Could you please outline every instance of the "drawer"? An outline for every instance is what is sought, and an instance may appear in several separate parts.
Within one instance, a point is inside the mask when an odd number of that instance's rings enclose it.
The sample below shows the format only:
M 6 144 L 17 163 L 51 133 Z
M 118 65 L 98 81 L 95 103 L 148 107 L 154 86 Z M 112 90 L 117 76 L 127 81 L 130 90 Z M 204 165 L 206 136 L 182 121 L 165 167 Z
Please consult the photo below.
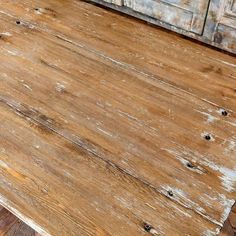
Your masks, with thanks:
M 179 28 L 198 34 L 202 34 L 206 17 L 207 12 L 209 3 L 209 0 L 191 0 L 187 1 L 177 0 L 124 0 L 124 5 L 131 8 L 135 11 L 151 17 Z

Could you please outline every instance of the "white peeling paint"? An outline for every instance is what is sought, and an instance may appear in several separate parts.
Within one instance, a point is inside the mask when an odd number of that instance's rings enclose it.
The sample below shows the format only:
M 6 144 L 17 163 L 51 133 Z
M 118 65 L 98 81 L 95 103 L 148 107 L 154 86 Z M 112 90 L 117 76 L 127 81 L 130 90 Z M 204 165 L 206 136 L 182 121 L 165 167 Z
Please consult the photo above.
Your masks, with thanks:
M 55 91 L 62 92 L 65 90 L 65 87 L 66 89 L 65 85 L 61 84 L 62 83 L 57 83 L 55 89 L 57 90 Z
M 225 222 L 226 221 L 228 217 L 235 202 L 235 200 L 231 199 L 227 199 L 225 195 L 221 194 L 219 194 L 219 197 L 221 205 L 224 206 L 224 211 L 221 217 L 222 222 Z
M 109 133 L 108 131 L 104 130 L 101 128 L 97 127 L 97 130 L 101 131 L 101 132 L 110 137 L 113 137 L 113 134 Z
M 39 10 L 35 10 L 35 14 L 40 15 L 42 15 L 43 14 L 40 8 Z
M 218 227 L 215 231 L 207 230 L 203 232 L 202 236 L 215 236 L 219 235 L 220 231 L 220 227 Z
M 32 89 L 29 85 L 25 84 L 23 84 L 24 87 L 31 91 L 32 91 Z
M 218 61 L 219 61 L 224 64 L 234 67 L 236 67 L 236 64 L 233 64 L 226 61 L 214 59 Z
M 177 150 L 173 149 L 175 150 L 166 150 L 170 153 L 173 154 L 177 158 L 184 162 L 185 161 L 184 157 L 186 156 L 187 157 L 191 155 L 191 160 L 196 161 L 200 165 L 208 167 L 213 170 L 219 172 L 219 175 L 216 175 L 219 177 L 223 189 L 228 192 L 236 192 L 236 165 L 235 167 L 231 169 L 223 166 L 220 166 L 211 161 L 207 160 L 207 156 L 204 156 L 197 152 L 191 152 L 184 149 L 182 150 Z M 225 221 L 228 215 L 228 213 L 231 207 L 234 202 L 232 199 L 227 199 L 227 197 L 223 195 L 219 195 L 222 193 L 217 193 L 217 195 L 211 196 L 211 198 L 213 198 L 214 197 L 213 201 L 217 196 L 218 203 L 221 204 L 224 210 L 222 213 L 220 222 L 216 221 L 215 221 L 218 225 Z M 177 191 L 178 201 L 180 200 L 182 204 L 181 198 L 188 201 L 190 199 L 186 199 L 186 195 L 185 195 L 181 192 Z M 176 200 L 175 192 L 175 188 L 172 188 L 168 186 L 164 187 L 165 191 L 161 191 L 165 194 L 166 194 L 166 190 L 170 190 L 174 192 L 174 197 Z M 202 199 L 199 199 L 207 205 L 209 205 L 212 199 L 211 199 L 209 195 L 209 202 L 202 201 Z M 214 231 L 214 234 L 204 234 L 207 235 L 216 235 Z M 187 206 L 190 204 L 186 204 Z M 200 210 L 202 209 L 198 209 L 196 210 Z M 194 204 L 193 207 L 195 208 Z
M 16 51 L 6 50 L 10 55 L 17 56 L 18 54 L 18 52 Z
M 7 36 L 9 37 L 13 35 L 12 34 L 8 32 L 4 32 L 0 33 L 0 35 Z
M 204 193 L 206 194 L 201 195 L 199 199 L 207 205 L 212 208 L 212 201 L 219 203 L 222 207 L 223 208 L 223 212 L 221 216 L 221 222 L 225 222 L 228 217 L 235 202 L 235 200 L 231 199 L 227 199 L 225 195 L 223 194 L 218 194 L 218 197 L 212 197 L 208 194 Z
M 155 229 L 151 229 L 149 233 L 156 236 L 160 236 L 160 232 Z
M 217 120 L 220 120 L 218 118 L 208 113 L 199 111 L 197 111 L 207 117 L 207 119 L 206 123 L 212 123 Z
M 212 196 L 208 194 L 210 193 L 201 193 L 201 196 L 200 194 L 199 199 L 202 203 L 210 208 L 214 207 L 214 203 L 219 201 L 219 197 L 218 199 L 215 194 L 214 196 L 216 197 L 211 197 Z
M 1 160 L 0 161 L 0 167 L 5 168 L 3 169 L 8 169 L 9 168 L 7 164 Z
M 220 172 L 222 174 L 219 178 L 221 179 L 222 183 L 222 185 L 226 191 L 231 192 L 236 192 L 235 185 L 236 187 L 236 167 L 232 169 L 230 169 L 226 167 L 219 166 L 212 162 L 206 159 L 205 160 L 201 160 L 201 164 L 202 164 L 211 168 L 212 170 Z
M 172 155 L 178 160 L 187 168 L 187 164 L 190 163 L 187 159 L 183 158 L 180 154 L 179 156 L 179 153 L 173 150 L 163 148 L 160 150 L 163 150 L 167 152 Z M 194 168 L 188 169 L 199 174 L 201 174 L 205 173 L 205 170 L 199 166 L 195 165 L 197 166 Z M 196 164 L 194 160 L 194 162 L 192 161 L 191 160 L 192 164 Z
M 220 167 L 219 170 L 222 174 L 223 175 L 219 178 L 222 180 L 222 184 L 228 192 L 235 192 L 236 190 L 236 169 L 231 169 L 224 167 Z
M 181 206 L 181 210 L 179 205 L 173 205 L 173 206 L 177 212 L 178 213 L 185 216 L 186 217 L 191 218 L 192 216 L 192 215 L 188 213 L 185 209 L 183 211 Z
M 40 149 L 40 146 L 38 145 L 33 146 L 37 149 Z
M 26 84 L 24 80 L 20 80 L 20 81 L 24 87 L 31 91 L 32 91 L 32 88 L 27 84 Z
M 223 143 L 228 145 L 227 146 L 224 151 L 225 154 L 233 154 L 231 153 L 236 152 L 236 140 L 235 142 L 236 139 L 232 140 L 234 139 L 230 139 L 226 141 Z
M 170 187 L 172 186 L 164 185 L 166 186 L 161 186 L 162 189 L 160 190 L 163 194 L 167 195 L 168 190 L 173 192 L 173 199 L 177 200 L 180 203 L 184 206 L 191 209 L 195 209 L 198 213 L 207 217 L 205 214 L 206 213 L 205 209 L 204 209 L 196 203 L 194 201 L 190 200 L 189 196 L 182 190 L 175 187 Z M 214 220 L 209 218 L 210 220 L 214 222 Z
M 217 109 L 217 113 L 221 115 L 223 111 L 224 113 L 225 111 L 225 109 L 220 108 L 218 111 Z

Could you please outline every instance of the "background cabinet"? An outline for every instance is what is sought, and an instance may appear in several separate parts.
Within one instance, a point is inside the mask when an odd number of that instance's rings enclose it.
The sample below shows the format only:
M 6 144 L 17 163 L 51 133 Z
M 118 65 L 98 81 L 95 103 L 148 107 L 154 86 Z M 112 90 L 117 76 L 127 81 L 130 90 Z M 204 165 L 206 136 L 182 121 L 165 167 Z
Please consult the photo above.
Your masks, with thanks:
M 93 1 L 110 7 L 153 23 L 191 37 L 234 53 L 236 53 L 236 0 L 91 0 Z
M 221 7 L 218 12 L 218 18 L 215 30 L 214 37 L 214 42 L 217 44 L 222 45 L 222 47 L 227 48 L 232 51 L 236 52 L 236 0 L 229 0 L 225 1 L 225 4 L 222 4 Z
M 180 28 L 189 31 L 199 34 L 202 34 L 203 29 L 208 7 L 209 1 L 205 0 L 191 0 L 187 1 L 177 0 L 124 0 L 124 5 L 136 11 L 164 22 Z

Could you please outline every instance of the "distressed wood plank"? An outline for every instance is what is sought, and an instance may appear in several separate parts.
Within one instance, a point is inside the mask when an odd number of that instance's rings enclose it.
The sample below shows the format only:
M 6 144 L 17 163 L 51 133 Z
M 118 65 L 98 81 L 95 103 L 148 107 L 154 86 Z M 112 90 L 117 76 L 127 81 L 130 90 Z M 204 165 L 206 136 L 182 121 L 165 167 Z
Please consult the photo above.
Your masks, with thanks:
M 1 72 L 7 76 L 2 82 L 2 100 L 24 113 L 24 107 L 15 105 L 15 101 L 30 105 L 32 109 L 42 108 L 46 115 L 56 120 L 56 125 L 49 123 L 38 116 L 37 111 L 26 115 L 50 126 L 63 136 L 75 142 L 81 142 L 87 148 L 103 158 L 107 158 L 133 175 L 141 176 L 145 181 L 149 182 L 160 192 L 168 196 L 168 189 L 177 193 L 173 200 L 196 211 L 205 217 L 222 225 L 234 201 L 235 193 L 234 189 L 235 183 L 231 176 L 234 171 L 234 157 L 226 163 L 222 156 L 228 157 L 235 156 L 235 148 L 231 146 L 235 141 L 235 127 L 228 124 L 235 119 L 233 112 L 224 120 L 220 111 L 218 115 L 212 118 L 207 112 L 215 107 L 203 102 L 188 95 L 183 96 L 178 90 L 167 84 L 155 83 L 138 73 L 119 68 L 94 53 L 69 44 L 36 29 L 30 30 L 29 26 L 23 24 L 19 27 L 12 23 L 8 27 L 7 20 L 4 24 L 8 29 L 19 30 L 16 36 L 17 40 L 12 39 L 11 43 L 2 43 L 2 61 Z M 192 180 L 185 182 L 185 176 L 191 174 L 196 186 L 194 192 L 192 188 Z M 203 136 L 207 132 L 211 133 L 213 142 L 207 142 Z M 36 42 L 32 46 L 35 50 L 35 55 L 28 45 L 27 41 Z M 119 120 L 119 128 L 113 131 L 115 120 Z M 157 178 L 157 173 L 164 170 L 165 176 Z M 11 100 L 4 96 L 8 93 L 17 100 Z M 212 196 L 206 200 L 207 195 L 202 196 L 201 193 L 207 193 Z M 215 197 L 221 203 L 215 206 Z M 119 100 L 110 97 L 111 92 Z M 63 50 L 63 59 L 58 59 Z M 212 182 L 212 176 L 219 176 Z M 96 68 L 96 73 L 92 72 L 91 68 Z M 184 127 L 188 121 L 188 130 Z M 182 120 L 184 111 L 186 118 Z M 26 69 L 22 68 L 21 63 L 23 63 Z M 133 103 L 133 109 L 128 105 Z M 210 120 L 216 118 L 216 123 Z M 8 63 L 12 59 L 12 66 Z M 88 144 L 82 140 L 89 140 Z M 194 144 L 191 140 L 198 140 Z M 121 159 L 116 158 L 117 153 Z M 23 33 L 27 33 L 27 39 Z M 37 80 L 33 79 L 37 75 Z M 175 130 L 175 135 L 171 130 Z M 228 178 L 233 182 L 228 182 Z M 218 217 L 215 212 L 219 212 Z
M 74 44 L 78 42 L 85 47 L 92 49 L 122 66 L 130 66 L 131 69 L 147 74 L 151 79 L 165 81 L 187 93 L 191 94 L 220 108 L 230 109 L 236 112 L 236 105 L 234 101 L 236 97 L 235 87 L 236 69 L 236 58 L 195 43 L 177 36 L 156 28 L 107 10 L 92 6 L 82 1 L 70 1 L 68 2 L 52 0 L 48 1 L 38 1 L 26 0 L 23 2 L 18 0 L 15 5 L 8 2 L 1 3 L 1 8 L 3 13 L 11 15 L 15 19 L 21 19 L 30 22 L 46 31 L 50 30 L 53 34 L 58 35 Z M 49 11 L 44 9 L 52 9 L 55 13 L 53 17 Z M 33 10 L 37 7 L 38 11 Z
M 137 55 L 138 66 L 128 46 L 127 36 L 137 38 L 135 33 L 130 34 L 127 25 L 132 24 L 138 28 L 142 24 L 120 16 L 120 24 L 117 16 L 82 2 L 65 1 L 56 1 L 39 2 L 45 8 L 37 7 L 36 2 L 26 1 L 18 4 L 3 3 L 0 13 L 1 31 L 0 47 L 1 59 L 0 69 L 1 87 L 0 98 L 1 102 L 41 127 L 46 132 L 52 131 L 97 158 L 122 171 L 132 179 L 137 179 L 162 197 L 167 197 L 171 203 L 171 211 L 175 212 L 176 206 L 186 209 L 216 225 L 208 227 L 214 236 L 226 219 L 236 196 L 235 189 L 235 99 L 234 94 L 227 94 L 227 100 L 218 95 L 227 88 L 232 92 L 235 85 L 235 69 L 234 64 L 235 58 L 209 50 L 208 57 L 198 51 L 202 46 L 192 49 L 193 44 L 179 39 L 181 47 L 185 45 L 186 49 L 182 54 L 176 54 L 174 67 L 163 67 L 163 71 L 150 66 L 149 60 L 145 62 Z M 190 47 L 194 55 L 190 57 L 194 72 L 204 67 L 204 71 L 187 78 L 190 82 L 186 83 L 185 71 L 179 71 L 178 59 L 181 68 L 182 59 L 189 55 Z M 38 219 L 42 216 L 29 213 L 29 218 L 37 220 L 36 226 L 56 232 L 56 228 L 51 229 L 46 220 Z M 112 30 L 107 42 L 107 23 L 108 16 L 115 20 L 117 29 L 127 30 L 122 32 Z M 163 43 L 168 36 L 171 41 L 173 36 L 161 31 L 162 50 L 168 50 L 168 46 Z M 144 44 L 150 56 L 156 57 L 156 51 L 151 52 L 147 39 Z M 73 8 L 82 12 L 78 17 L 68 13 Z M 144 28 L 155 42 L 152 28 L 146 26 Z M 161 54 L 158 58 L 171 65 L 172 61 Z M 98 13 L 107 15 L 103 22 L 98 21 Z M 169 81 L 169 77 L 178 75 L 176 82 Z M 100 32 L 99 39 L 95 37 L 95 27 Z M 213 59 L 213 55 L 221 55 L 221 61 Z M 213 72 L 208 68 L 216 68 L 224 73 Z M 135 47 L 146 58 L 145 50 Z M 205 139 L 205 134 L 210 134 L 211 141 Z M 79 24 L 87 25 L 87 29 L 78 27 Z M 210 90 L 210 95 L 203 93 L 206 88 Z M 29 209 L 23 207 L 18 209 L 22 212 Z M 119 60 L 126 55 L 131 55 L 132 60 L 127 57 Z M 110 43 L 118 37 L 115 44 Z M 15 201 L 14 209 L 19 202 Z M 79 23 L 75 26 L 75 18 Z M 125 25 L 124 29 L 118 24 Z M 140 33 L 136 40 L 140 40 Z M 18 21 L 20 15 L 24 16 Z M 117 50 L 120 46 L 123 50 Z
M 158 193 L 138 179 L 126 174 L 120 169 L 106 161 L 97 158 L 80 147 L 56 135 L 49 129 L 34 121 L 21 116 L 17 111 L 1 104 L 0 108 L 1 114 L 0 136 L 1 146 L 1 160 L 0 165 L 1 181 L 0 190 L 1 196 L 0 200 L 1 204 L 13 207 L 17 212 L 21 212 L 28 223 L 31 218 L 31 226 L 38 228 L 38 224 L 42 227 L 41 231 L 43 235 L 128 235 L 148 235 L 142 227 L 147 222 L 154 227 L 158 235 L 178 235 L 187 234 L 196 235 L 200 232 L 214 231 L 216 226 L 189 209 L 184 208 L 174 203 L 169 199 Z
M 185 175 L 189 173 L 189 171 L 186 165 L 188 162 L 187 158 L 192 158 L 188 161 L 196 163 L 195 159 L 185 154 L 181 154 L 181 148 L 185 148 L 185 149 L 190 151 L 192 149 L 186 145 L 186 138 L 181 142 L 176 143 L 179 138 L 174 136 L 170 139 L 167 133 L 167 127 L 158 125 L 158 120 L 162 123 L 158 115 L 150 114 L 154 118 L 155 123 L 153 124 L 144 119 L 140 117 L 135 119 L 141 119 L 140 121 L 138 120 L 133 125 L 134 116 L 138 114 L 131 110 L 127 110 L 127 107 L 122 106 L 118 103 L 113 105 L 115 106 L 111 109 L 107 108 L 105 104 L 103 104 L 104 96 L 102 98 L 100 94 L 109 94 L 109 90 L 107 91 L 105 90 L 96 96 L 93 90 L 89 89 L 89 91 L 86 90 L 86 86 L 92 86 L 93 81 L 87 77 L 86 79 L 89 84 L 77 87 L 76 80 L 74 83 L 73 88 L 75 92 L 83 90 L 83 94 L 82 98 L 84 102 L 80 106 L 81 100 L 78 104 L 74 104 L 77 96 L 73 93 L 73 104 L 70 100 L 66 101 L 63 101 L 65 107 L 69 107 L 73 108 L 70 112 L 73 117 L 68 117 L 68 112 L 60 109 L 54 114 L 50 114 L 53 116 L 59 116 L 63 115 L 63 119 L 65 119 L 69 124 L 66 128 L 60 129 L 57 127 L 54 128 L 62 135 L 70 139 L 74 140 L 72 133 L 77 136 L 81 139 L 89 139 L 96 146 L 91 145 L 98 153 L 98 155 L 101 155 L 105 158 L 107 158 L 106 153 L 110 154 L 112 160 L 123 167 L 128 169 L 128 171 L 134 174 L 140 173 L 136 171 L 137 167 L 139 170 L 142 165 L 142 161 L 140 164 L 140 157 L 145 163 L 148 157 L 150 158 L 150 164 L 147 163 L 147 171 L 141 170 L 140 174 L 144 177 L 146 181 L 151 181 L 159 190 L 165 194 L 167 194 L 169 188 L 177 187 L 185 192 L 186 187 L 188 194 L 191 194 L 190 200 L 182 196 L 177 193 L 176 200 L 180 202 L 188 207 L 192 207 L 200 213 L 209 218 L 208 214 L 205 214 L 205 207 L 209 208 L 209 204 L 210 198 L 206 203 L 204 197 L 201 199 L 194 197 L 195 193 L 192 193 L 192 188 L 187 185 L 189 184 L 179 184 L 185 179 Z M 52 74 L 51 78 L 55 77 L 57 81 L 49 81 L 46 77 L 46 74 L 41 75 L 41 78 L 45 77 L 45 81 L 41 79 L 40 83 L 43 81 L 43 88 L 37 85 L 37 89 L 40 93 L 40 102 L 44 101 L 48 104 L 48 95 L 49 93 L 45 93 L 47 87 L 54 86 L 54 93 L 61 92 L 63 97 L 64 92 L 66 91 L 65 95 L 71 91 L 65 89 L 66 84 L 72 83 L 68 76 L 63 75 L 63 79 L 59 79 L 59 75 L 57 72 L 57 76 L 53 76 L 54 72 L 54 68 L 51 72 Z M 164 181 L 163 183 L 163 179 L 156 178 L 156 173 L 155 169 L 158 168 L 165 169 L 164 164 L 165 162 L 165 166 L 169 166 L 169 158 L 163 163 L 162 155 L 167 156 L 171 159 L 177 155 L 180 160 L 176 160 L 176 168 L 181 166 L 181 171 L 183 171 L 182 177 L 178 176 L 178 174 L 173 172 L 173 167 L 170 167 L 169 173 L 167 174 L 171 176 L 168 182 Z M 25 72 L 21 72 L 23 76 L 29 79 L 18 78 L 20 79 L 17 81 L 22 81 L 23 84 L 18 87 L 18 84 L 13 81 L 11 82 L 11 77 L 4 81 L 3 81 L 2 85 L 10 83 L 9 89 L 6 86 L 4 90 L 8 90 L 17 87 L 16 90 L 27 89 L 27 84 L 31 89 L 33 85 L 32 82 L 32 77 L 29 75 L 25 76 Z M 200 178 L 206 178 L 205 173 L 205 167 L 202 168 L 202 165 L 210 165 L 209 160 L 202 156 L 202 161 L 196 164 L 196 168 L 203 169 L 197 175 L 203 174 Z M 213 192 L 212 194 L 220 200 L 222 205 L 218 206 L 225 208 L 225 204 L 232 204 L 232 200 L 228 200 L 224 201 L 219 193 Z M 119 130 L 118 127 L 115 136 L 112 131 L 112 127 L 114 127 L 114 121 L 119 118 L 125 123 L 123 124 L 119 124 Z M 202 187 L 198 187 L 202 192 L 204 187 L 206 196 L 209 192 L 209 186 L 205 185 L 205 181 L 204 179 L 203 184 L 201 179 L 198 184 Z M 99 70 L 99 66 L 92 63 L 92 61 L 88 61 L 87 66 L 82 68 L 82 70 L 90 70 L 91 67 L 96 67 L 97 73 Z M 34 99 L 33 97 L 29 98 L 19 94 L 19 101 L 23 101 L 24 103 L 28 103 L 28 101 Z M 148 149 L 144 146 L 140 144 L 136 149 L 132 150 L 132 146 L 136 146 L 139 141 L 142 136 L 143 143 L 145 141 L 144 145 L 148 145 Z M 45 64 L 48 65 L 44 58 L 43 63 L 44 67 L 38 67 L 34 69 L 38 72 L 39 74 L 40 70 L 45 71 Z M 120 147 L 123 150 L 124 154 L 120 155 L 120 159 L 117 163 L 117 158 L 115 153 L 119 152 Z M 177 175 L 176 186 L 169 186 L 169 184 L 173 184 L 172 179 L 172 175 Z M 162 164 L 158 163 L 152 163 L 154 156 L 156 156 L 157 160 L 161 161 Z M 21 69 L 17 67 L 17 61 L 14 65 L 17 75 Z M 182 130 L 176 126 L 176 127 L 182 134 L 182 136 L 186 135 L 186 130 Z M 122 91 L 118 91 L 119 95 L 119 100 L 122 101 Z M 143 109 L 139 103 L 137 107 L 144 110 L 147 109 L 143 103 Z M 84 127 L 79 124 L 77 124 L 76 120 L 83 121 Z M 214 209 L 214 216 L 216 211 L 213 200 L 212 207 L 210 204 L 210 208 Z M 75 130 L 79 130 L 83 131 L 81 136 L 80 132 L 76 132 L 72 129 L 72 123 Z M 55 104 L 50 104 L 54 107 L 58 102 L 58 96 L 56 96 Z M 17 40 L 19 45 L 23 45 L 18 35 Z M 129 138 L 129 143 L 124 143 L 122 137 L 126 139 Z M 91 133 L 91 129 L 94 133 L 92 137 L 86 134 L 87 132 Z M 29 114 L 36 118 L 38 118 L 37 113 L 33 113 Z M 108 117 L 103 115 L 103 111 L 110 113 Z M 121 160 L 129 158 L 127 165 Z M 199 133 L 199 140 L 204 140 L 201 133 Z M 104 78 L 109 78 L 112 76 L 109 74 L 105 74 Z M 200 152 L 195 154 L 197 159 L 201 156 Z M 91 101 L 88 106 L 85 106 L 86 100 Z M 228 156 L 235 152 L 233 150 L 229 150 Z M 224 221 L 225 214 L 224 216 L 219 216 L 221 217 L 219 221 Z M 92 113 L 87 111 L 91 106 L 93 109 Z M 4 64 L 4 59 L 2 58 L 2 64 L 6 69 L 6 64 Z M 138 161 L 136 163 L 130 159 L 131 157 Z M 63 84 L 58 84 L 57 80 L 58 81 L 64 81 Z M 226 186 L 218 185 L 220 189 L 228 186 Z M 80 112 L 79 117 L 75 110 L 79 110 Z M 229 172 L 231 166 L 230 161 L 228 164 Z M 81 58 L 77 57 L 78 61 L 85 60 Z M 92 92 L 91 96 L 85 94 L 90 92 L 88 91 Z M 124 98 L 127 99 L 128 94 L 124 94 Z M 66 60 L 68 64 L 71 59 L 68 58 Z M 52 103 L 54 99 L 53 100 L 53 94 L 50 99 Z M 61 52 L 61 48 L 57 50 L 51 50 Z M 190 137 L 189 143 L 192 143 L 191 139 L 195 139 Z M 26 67 L 33 68 L 32 64 Z M 218 158 L 213 156 L 215 162 Z M 226 189 L 226 193 L 227 191 L 231 192 L 231 189 Z M 223 165 L 223 160 L 218 164 Z M 201 210 L 202 204 L 206 205 Z M 17 91 L 11 92 L 17 95 Z M 63 122 L 60 126 L 66 126 Z M 232 198 L 235 194 L 229 194 Z M 27 100 L 20 100 L 24 97 Z M 11 72 L 13 72 L 14 68 L 11 68 Z M 138 89 L 139 90 L 145 87 L 142 84 L 142 88 Z M 138 102 L 133 101 L 133 105 Z M 35 103 L 34 106 L 40 106 L 40 104 L 37 105 Z M 174 117 L 169 117 L 170 121 Z M 193 177 L 197 174 L 193 172 Z M 51 57 L 50 62 L 54 61 Z M 37 39 L 37 44 L 39 43 L 39 39 Z M 39 118 L 42 123 L 42 119 L 39 116 Z M 169 121 L 168 123 L 169 127 L 171 124 Z M 91 98 L 92 97 L 96 100 L 91 100 Z M 54 43 L 50 46 L 54 47 Z M 123 80 L 124 78 L 124 74 L 122 74 Z M 36 102 L 38 103 L 38 95 Z M 203 127 L 207 126 L 203 123 Z M 66 56 L 66 51 L 63 55 Z M 44 52 L 39 54 L 44 55 Z M 137 136 L 136 139 L 132 136 Z M 30 59 L 32 62 L 32 55 Z M 113 94 L 116 93 L 114 89 Z M 186 106 L 185 103 L 181 105 Z M 90 120 L 86 118 L 93 118 Z M 194 135 L 192 134 L 188 133 L 188 135 Z M 192 108 L 188 111 L 191 112 Z M 5 70 L 2 68 L 2 72 Z M 85 83 L 82 80 L 81 83 Z M 45 84 L 49 82 L 49 85 Z M 126 125 L 127 121 L 129 125 Z M 232 158 L 232 164 L 234 161 Z M 222 173 L 224 177 L 225 173 Z M 229 186 L 227 188 L 233 188 Z M 198 205 L 200 200 L 200 206 Z M 212 220 L 215 220 L 213 216 Z M 59 55 L 55 57 L 58 58 Z M 8 59 L 6 61 L 8 64 Z M 155 94 L 153 94 L 154 99 Z M 12 103 L 14 106 L 14 101 Z M 168 119 L 168 114 L 166 118 Z M 181 117 L 179 120 L 183 119 Z M 86 131 L 85 135 L 83 133 Z M 195 150 L 193 148 L 192 152 Z M 44 93 L 46 96 L 43 96 Z M 77 98 L 80 99 L 80 96 Z M 152 173 L 149 172 L 152 170 Z M 178 192 L 178 189 L 175 190 Z M 42 61 L 42 57 L 40 60 Z M 76 74 L 79 72 L 75 72 Z M 229 134 L 230 136 L 233 134 Z M 171 145 L 169 144 L 171 141 Z

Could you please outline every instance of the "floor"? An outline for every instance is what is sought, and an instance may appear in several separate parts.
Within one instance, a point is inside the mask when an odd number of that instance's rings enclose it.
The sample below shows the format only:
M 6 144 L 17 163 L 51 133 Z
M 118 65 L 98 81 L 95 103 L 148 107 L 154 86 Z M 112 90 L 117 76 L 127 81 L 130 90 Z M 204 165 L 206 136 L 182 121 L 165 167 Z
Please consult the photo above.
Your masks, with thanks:
M 97 6 L 84 1 L 74 0 L 16 0 L 15 2 L 3 1 L 0 6 L 0 158 L 0 204 L 42 235 L 120 235 L 124 236 L 137 235 L 218 235 L 227 219 L 236 198 L 236 60 L 235 56 L 218 51 L 143 22 Z
M 28 226 L 18 219 L 12 214 L 8 211 L 7 210 L 0 206 L 0 236 L 41 236 L 38 234 Z
M 235 205 L 232 210 L 222 230 L 221 229 L 221 233 L 220 236 L 235 236 L 236 234 L 236 205 Z

